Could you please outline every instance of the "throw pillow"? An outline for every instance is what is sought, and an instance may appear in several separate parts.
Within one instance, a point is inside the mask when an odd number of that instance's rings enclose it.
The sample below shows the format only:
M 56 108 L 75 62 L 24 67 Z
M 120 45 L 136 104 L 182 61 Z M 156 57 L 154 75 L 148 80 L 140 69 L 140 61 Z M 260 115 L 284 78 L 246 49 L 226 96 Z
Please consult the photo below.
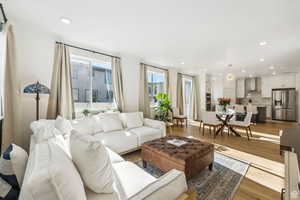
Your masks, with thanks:
M 104 131 L 103 130 L 100 122 L 99 117 L 95 116 L 90 116 L 92 117 L 85 117 L 80 119 L 76 119 L 72 121 L 72 126 L 73 124 L 74 130 L 75 130 L 80 133 L 93 135 L 94 134 L 100 132 Z
M 41 200 L 39 199 L 48 200 L 86 200 L 86 196 L 84 186 L 81 178 L 75 166 L 72 161 L 69 157 L 61 147 L 60 141 L 55 138 L 52 138 L 44 142 L 37 144 L 34 151 L 33 155 L 34 157 L 31 162 L 29 168 L 31 169 L 29 173 L 22 186 L 22 190 L 21 194 L 23 199 L 34 200 Z
M 100 114 L 98 115 L 100 119 L 104 132 L 107 132 L 121 130 L 123 129 L 122 123 L 119 116 L 119 113 L 106 113 L 104 114 Z
M 0 159 L 0 177 L 13 187 L 15 189 L 20 190 L 20 188 L 22 184 L 28 158 L 28 156 L 26 152 L 20 147 L 14 144 L 11 144 L 2 155 Z
M 112 165 L 110 160 L 109 155 L 105 147 L 100 140 L 92 136 L 79 133 L 73 130 L 70 139 L 70 146 L 72 158 L 85 184 L 88 188 L 96 193 L 113 193 L 113 176 Z
M 3 200 L 17 200 L 19 195 L 19 190 L 14 189 L 14 188 L 1 178 L 0 179 L 0 199 Z
M 40 143 L 46 141 L 51 138 L 53 138 L 59 135 L 63 135 L 63 133 L 56 128 L 55 129 L 54 125 L 47 123 L 42 126 L 39 127 L 35 132 L 33 136 L 35 139 L 36 143 Z
M 73 129 L 72 125 L 71 125 L 70 121 L 60 116 L 57 116 L 56 120 L 55 121 L 55 128 L 56 128 L 61 131 L 64 135 L 69 135 Z
M 135 128 L 143 126 L 143 113 L 139 112 L 134 112 L 132 113 L 121 113 L 120 115 L 125 125 L 128 129 Z

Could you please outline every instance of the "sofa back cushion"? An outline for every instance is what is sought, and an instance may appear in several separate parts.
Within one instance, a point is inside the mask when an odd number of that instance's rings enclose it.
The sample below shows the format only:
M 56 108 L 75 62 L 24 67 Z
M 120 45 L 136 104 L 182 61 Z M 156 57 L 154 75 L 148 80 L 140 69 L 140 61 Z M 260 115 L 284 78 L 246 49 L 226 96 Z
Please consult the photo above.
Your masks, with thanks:
M 21 189 L 20 200 L 39 200 L 41 199 L 46 200 L 86 200 L 86 196 L 83 183 L 79 174 L 75 167 L 70 158 L 61 147 L 60 141 L 55 137 L 44 142 L 37 144 L 32 152 L 27 168 L 26 173 L 23 184 Z
M 72 121 L 72 125 L 75 130 L 80 133 L 93 135 L 100 132 L 103 132 L 103 130 L 100 119 L 98 115 L 92 115 L 94 116 L 85 117 L 80 119 L 76 119 Z
M 119 113 L 102 113 L 104 114 L 99 114 L 98 116 L 101 122 L 102 127 L 104 132 L 116 131 L 124 129 L 123 128 L 122 121 L 120 120 Z
M 105 147 L 101 142 L 101 141 L 94 137 L 89 135 L 79 133 L 73 130 L 70 139 L 70 145 L 71 153 L 73 161 L 77 167 L 85 185 L 91 190 L 97 193 L 113 193 L 113 181 L 114 183 L 113 176 L 112 165 L 110 160 L 109 155 Z
M 64 134 L 62 135 L 70 135 L 70 134 L 73 129 L 73 128 L 70 121 L 60 116 L 57 116 L 57 117 L 54 124 L 55 128 L 56 128 Z
M 15 189 L 20 190 L 20 188 L 22 184 L 25 171 L 28 158 L 28 156 L 26 152 L 20 147 L 14 144 L 11 144 L 1 156 L 0 161 L 0 177 Z
M 124 127 L 129 128 L 127 129 L 135 128 L 143 126 L 143 122 L 144 118 L 143 117 L 143 113 L 141 112 L 134 112 L 130 113 L 121 113 L 120 116 L 121 119 Z

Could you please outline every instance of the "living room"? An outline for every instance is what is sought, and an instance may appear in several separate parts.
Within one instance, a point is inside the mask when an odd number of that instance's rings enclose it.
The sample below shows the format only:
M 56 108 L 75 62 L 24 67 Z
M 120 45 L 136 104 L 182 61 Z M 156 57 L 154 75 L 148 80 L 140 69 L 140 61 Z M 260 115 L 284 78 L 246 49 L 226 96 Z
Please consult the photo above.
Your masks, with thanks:
M 193 1 L 189 2 L 155 1 L 139 1 L 125 2 L 117 0 L 106 2 L 56 1 L 43 2 L 10 0 L 2 1 L 1 28 L 1 98 L 0 120 L 4 127 L 1 134 L 1 153 L 12 143 L 21 147 L 29 155 L 28 162 L 34 156 L 32 152 L 38 144 L 32 142 L 40 126 L 47 127 L 52 125 L 41 125 L 37 119 L 55 120 L 59 115 L 57 123 L 71 124 L 72 129 L 92 135 L 108 148 L 112 164 L 125 188 L 125 194 L 115 197 L 91 195 L 87 199 L 267 199 L 279 199 L 290 192 L 287 182 L 291 180 L 285 175 L 292 161 L 287 160 L 289 153 L 280 151 L 288 149 L 293 132 L 299 132 L 300 99 L 298 93 L 300 86 L 299 33 L 299 2 L 260 1 L 242 2 Z M 120 163 L 143 171 L 134 170 L 144 181 L 125 181 Z M 76 160 L 73 154 L 75 168 L 79 173 L 85 188 L 92 190 Z M 26 191 L 30 191 L 30 173 L 24 171 L 30 164 L 24 164 L 23 173 Z M 49 199 L 46 195 L 25 197 L 20 182 L 17 190 L 21 191 L 20 199 Z M 110 131 L 122 131 L 113 135 L 101 133 L 106 127 Z M 105 119 L 105 113 L 118 115 L 117 119 Z M 80 125 L 82 119 L 92 119 L 84 125 Z M 299 198 L 296 188 L 291 193 Z M 178 144 L 171 144 L 167 142 L 174 139 Z M 77 136 L 77 146 L 83 147 Z M 36 87 L 41 88 L 37 98 Z M 163 187 L 165 181 L 169 183 L 169 187 Z

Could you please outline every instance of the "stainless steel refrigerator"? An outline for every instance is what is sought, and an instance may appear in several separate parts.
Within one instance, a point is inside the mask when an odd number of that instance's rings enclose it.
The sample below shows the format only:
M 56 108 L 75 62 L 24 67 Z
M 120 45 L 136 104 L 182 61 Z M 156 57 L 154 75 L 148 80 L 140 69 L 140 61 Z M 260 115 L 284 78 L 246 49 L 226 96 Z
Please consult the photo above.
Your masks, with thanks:
M 272 89 L 272 118 L 273 120 L 292 121 L 296 121 L 296 92 L 295 88 L 289 88 L 285 89 Z

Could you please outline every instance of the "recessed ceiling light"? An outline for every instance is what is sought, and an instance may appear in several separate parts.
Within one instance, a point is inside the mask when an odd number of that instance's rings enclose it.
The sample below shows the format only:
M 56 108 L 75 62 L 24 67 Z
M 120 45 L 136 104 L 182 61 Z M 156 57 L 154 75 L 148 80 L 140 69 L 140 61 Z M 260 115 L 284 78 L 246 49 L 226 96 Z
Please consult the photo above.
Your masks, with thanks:
M 248 76 L 251 78 L 254 76 L 251 74 Z
M 71 24 L 72 20 L 71 22 L 71 19 L 65 17 L 61 17 L 60 20 L 62 23 L 67 24 Z
M 276 74 L 275 70 L 272 74 L 274 77 Z
M 243 69 L 242 72 L 243 73 L 245 73 L 247 71 Z
M 230 73 L 228 74 L 227 74 L 226 78 L 228 78 L 226 79 L 230 81 L 234 80 L 234 75 Z
M 274 70 L 275 67 L 274 66 L 270 66 L 269 68 L 270 70 Z
M 265 61 L 264 58 L 260 58 L 259 60 L 260 62 L 264 62 Z
M 183 65 L 186 63 L 182 62 L 180 63 Z
M 262 41 L 258 44 L 261 46 L 263 46 L 267 44 L 267 42 L 266 41 Z

